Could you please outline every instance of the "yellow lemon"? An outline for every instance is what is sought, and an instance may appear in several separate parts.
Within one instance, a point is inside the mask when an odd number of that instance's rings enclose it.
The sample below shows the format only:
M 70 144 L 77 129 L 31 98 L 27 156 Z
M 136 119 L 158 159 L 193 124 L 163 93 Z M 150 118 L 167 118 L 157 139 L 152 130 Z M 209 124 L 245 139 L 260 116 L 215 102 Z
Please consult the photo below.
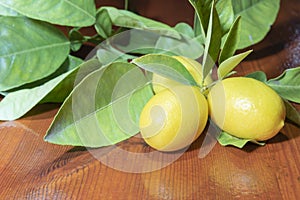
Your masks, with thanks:
M 179 150 L 191 144 L 194 140 L 198 138 L 201 133 L 204 129 L 207 122 L 208 114 L 208 105 L 206 99 L 198 87 L 194 87 L 181 85 L 168 90 L 165 90 L 153 96 L 147 103 L 141 112 L 139 124 L 141 134 L 147 144 L 156 149 L 162 151 L 174 151 Z
M 202 83 L 202 65 L 198 62 L 197 61 L 190 58 L 185 57 L 181 56 L 172 56 L 176 59 L 183 64 L 190 73 L 195 80 L 198 85 L 201 85 Z M 178 85 L 182 84 L 174 80 L 167 78 L 164 77 L 154 73 L 152 79 L 153 85 L 153 89 L 155 93 L 159 93 L 160 92 L 167 88 L 171 88 L 177 85 Z M 207 76 L 205 80 L 204 81 L 204 86 L 206 86 L 213 82 L 211 76 Z
M 286 112 L 284 103 L 280 96 L 266 84 L 251 78 L 241 77 L 234 77 L 222 80 L 214 85 L 208 94 L 209 113 L 213 121 L 223 130 L 237 137 L 242 138 L 263 141 L 271 138 L 277 134 L 284 125 L 284 123 Z

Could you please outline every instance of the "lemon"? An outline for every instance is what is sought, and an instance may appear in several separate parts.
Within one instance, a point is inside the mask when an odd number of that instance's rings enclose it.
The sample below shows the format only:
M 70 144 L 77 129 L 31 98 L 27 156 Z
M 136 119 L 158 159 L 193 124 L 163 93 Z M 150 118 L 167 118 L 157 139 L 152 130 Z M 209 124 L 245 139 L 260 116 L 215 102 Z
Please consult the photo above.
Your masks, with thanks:
M 186 68 L 191 74 L 194 79 L 198 85 L 201 85 L 202 83 L 202 65 L 198 62 L 197 61 L 190 58 L 185 57 L 181 56 L 172 56 L 176 59 L 183 64 Z M 154 73 L 152 79 L 153 85 L 153 89 L 155 93 L 158 93 L 162 91 L 167 88 L 171 88 L 177 85 L 178 85 L 182 84 L 174 80 L 167 78 L 164 77 Z M 204 81 L 204 86 L 206 86 L 213 82 L 211 76 L 207 76 Z
M 141 112 L 139 124 L 141 134 L 147 144 L 155 149 L 162 151 L 176 151 L 188 146 L 201 134 L 207 122 L 208 114 L 208 105 L 206 99 L 198 87 L 180 85 L 171 89 L 165 90 L 153 96 L 147 103 Z
M 280 96 L 266 84 L 251 78 L 241 77 L 234 77 L 232 78 L 228 78 L 217 83 L 212 88 L 208 94 L 209 113 L 213 121 L 222 129 L 230 134 L 240 138 L 262 141 L 269 139 L 276 135 L 284 125 L 285 115 L 286 115 L 285 106 Z

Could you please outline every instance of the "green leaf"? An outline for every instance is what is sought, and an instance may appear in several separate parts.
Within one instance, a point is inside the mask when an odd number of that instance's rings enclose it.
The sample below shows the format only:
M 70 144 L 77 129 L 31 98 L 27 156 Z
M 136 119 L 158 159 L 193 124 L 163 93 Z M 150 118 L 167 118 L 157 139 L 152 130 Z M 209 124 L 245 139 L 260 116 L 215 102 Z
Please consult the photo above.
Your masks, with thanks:
M 209 74 L 214 66 L 216 61 L 218 57 L 221 44 L 221 36 L 222 38 L 220 22 L 218 15 L 214 5 L 214 0 L 211 9 L 211 11 L 209 21 L 206 39 L 204 52 L 203 59 L 203 64 L 202 62 L 203 69 L 202 73 L 204 78 Z
M 194 35 L 197 36 L 203 36 L 201 37 L 205 38 L 205 33 L 203 31 L 205 30 L 203 30 L 198 17 L 197 13 L 195 13 L 194 16 L 194 21 L 193 25 Z
M 76 85 L 80 83 L 82 79 L 83 79 L 89 74 L 98 69 L 102 67 L 102 65 L 97 59 L 93 59 L 83 62 L 77 59 L 73 58 L 74 59 L 69 59 L 69 61 L 65 64 L 68 64 L 71 70 L 75 67 L 77 68 L 71 73 L 62 81 L 49 93 L 38 103 L 60 103 L 64 101 L 68 95 L 69 95 Z
M 82 60 L 79 58 L 69 55 L 62 65 L 53 73 L 48 76 L 33 82 L 28 83 L 16 88 L 6 91 L 8 93 L 14 92 L 18 90 L 27 89 L 33 88 L 41 85 L 55 78 L 60 75 L 69 71 L 76 67 L 81 63 L 82 63 Z
M 155 53 L 165 54 L 172 55 L 178 55 L 188 57 L 194 59 L 198 59 L 202 55 L 204 50 L 203 46 L 199 43 L 198 38 L 190 38 L 183 35 L 182 34 L 182 38 L 180 40 L 172 38 L 172 37 L 165 36 L 161 36 L 158 40 L 155 46 Z
M 104 48 L 100 48 L 98 49 L 96 54 L 99 61 L 102 65 L 106 65 L 116 61 L 121 62 L 127 62 L 128 60 L 136 58 L 137 57 L 129 54 L 126 54 L 118 49 L 117 49 L 112 46 L 107 46 Z
M 106 44 L 106 46 L 113 46 L 113 47 L 118 49 L 121 51 L 128 53 L 138 54 L 139 55 L 144 54 L 148 54 L 152 53 L 157 52 L 156 45 L 158 39 L 162 36 L 159 34 L 148 30 L 130 29 L 119 34 L 115 35 L 109 39 L 109 44 Z
M 164 55 L 148 54 L 135 59 L 132 62 L 141 68 L 146 70 L 174 80 L 181 83 L 191 85 L 197 85 L 196 81 L 194 79 L 187 69 L 185 68 L 183 64 L 176 59 L 170 56 Z
M 97 12 L 96 17 L 96 22 L 94 26 L 97 32 L 101 37 L 105 39 L 111 36 L 112 32 L 112 23 L 109 15 L 107 10 L 103 9 L 99 9 Z
M 99 68 L 100 65 L 101 64 L 93 60 L 84 62 L 80 59 L 72 56 L 69 56 L 67 60 L 66 60 L 64 64 L 67 69 L 68 75 L 57 85 L 56 85 L 54 89 L 50 91 L 49 92 L 39 103 L 59 103 L 63 102 L 73 89 L 76 83 L 80 81 L 83 77 L 95 70 Z M 73 71 L 70 74 L 69 71 Z
M 300 126 L 300 113 L 289 101 L 285 100 L 284 101 L 286 109 L 286 118 L 290 121 L 298 126 Z
M 246 47 L 250 46 L 262 40 L 266 35 L 269 31 L 271 26 L 274 22 L 277 16 L 280 6 L 280 0 L 241 0 L 237 1 L 233 1 L 232 4 L 234 13 L 236 18 L 237 16 L 241 16 L 241 23 L 240 40 L 238 45 L 238 49 L 242 49 Z
M 240 17 L 238 17 L 234 22 L 231 27 L 228 33 L 221 51 L 220 53 L 219 60 L 219 64 L 220 64 L 227 59 L 231 57 L 235 54 L 239 40 L 240 24 Z
M 175 30 L 181 34 L 187 36 L 185 37 L 193 38 L 195 37 L 193 28 L 188 24 L 183 22 L 179 22 L 181 23 L 176 24 L 174 28 Z
M 267 77 L 265 73 L 266 72 L 260 71 L 256 71 L 254 72 L 246 75 L 246 77 L 247 77 L 255 79 L 265 83 L 267 82 Z
M 57 70 L 67 57 L 69 53 L 70 43 L 64 35 L 64 34 L 54 27 L 46 23 L 21 17 L 0 17 L 0 33 L 1 37 L 0 44 L 0 72 L 0 91 L 5 91 L 42 78 L 48 76 Z
M 76 52 L 77 51 L 80 49 L 84 41 L 84 38 L 82 34 L 81 34 L 77 28 L 74 28 L 70 30 L 69 35 L 69 39 L 71 43 L 71 47 L 72 51 Z
M 8 93 L 5 97 L 0 103 L 0 120 L 14 120 L 20 118 L 36 105 L 40 102 L 41 99 L 45 96 L 52 90 L 71 73 L 72 73 L 72 67 L 74 70 L 74 66 L 70 66 L 71 69 L 67 72 L 62 74 L 39 86 L 32 88 L 21 89 L 14 92 L 12 92 Z M 64 64 L 67 65 L 69 62 L 66 61 Z M 66 60 L 68 60 L 68 61 L 72 58 Z
M 106 10 L 108 14 L 113 25 L 126 28 L 131 28 L 144 30 L 148 30 L 154 32 L 158 34 L 170 36 L 171 37 L 180 38 L 180 36 L 178 32 L 171 27 L 166 24 L 147 18 L 136 14 L 132 12 L 127 10 L 123 10 L 112 7 L 104 7 L 104 6 L 99 9 L 99 12 L 104 12 L 101 10 Z
M 232 24 L 234 21 L 234 16 L 232 4 L 232 0 L 217 0 L 216 3 L 216 9 L 218 13 L 220 19 L 220 23 L 222 28 L 222 34 L 227 33 L 230 28 Z M 233 3 L 238 3 L 239 2 L 235 2 Z
M 139 132 L 138 122 L 140 113 L 146 103 L 153 95 L 150 85 L 140 69 L 129 63 L 121 63 L 115 62 L 90 74 L 77 85 L 61 107 L 55 118 L 44 139 L 49 142 L 57 144 L 78 146 L 95 147 L 100 147 L 114 144 L 133 136 Z
M 189 0 L 190 4 L 194 7 L 195 12 L 197 16 L 197 22 L 196 26 L 200 25 L 201 28 L 197 27 L 198 31 L 197 30 L 198 34 L 203 32 L 205 37 L 208 31 L 208 27 L 210 16 L 211 4 L 212 0 Z
M 248 50 L 248 51 L 238 54 L 229 58 L 223 62 L 221 64 L 218 69 L 218 78 L 221 79 L 222 79 L 228 75 L 240 62 L 252 52 L 252 50 Z
M 20 14 L 13 10 L 9 8 L 5 7 L 0 4 L 0 15 L 5 16 L 20 16 Z
M 198 40 L 198 38 L 191 38 L 185 34 L 178 33 L 180 37 L 180 39 L 164 35 L 161 35 L 151 31 L 145 30 L 131 29 L 115 35 L 111 37 L 106 41 L 101 43 L 100 47 L 101 51 L 105 55 L 106 50 L 116 49 L 120 52 L 117 54 L 133 53 L 133 55 L 154 54 L 179 55 L 189 57 L 195 59 L 199 58 L 203 53 L 203 47 Z M 98 57 L 104 57 L 103 55 Z M 111 62 L 111 56 L 109 56 Z
M 248 142 L 251 142 L 257 144 L 261 146 L 265 145 L 265 143 L 261 142 L 259 142 L 247 139 L 242 139 L 229 134 L 229 133 L 222 131 L 218 138 L 217 139 L 219 143 L 223 146 L 226 146 L 231 145 L 239 148 L 243 148 Z
M 61 102 L 71 91 L 74 86 L 74 82 L 76 75 L 78 78 L 78 68 L 85 68 L 94 69 L 99 68 L 99 64 L 96 60 L 92 60 L 87 62 L 82 65 L 78 66 L 79 61 L 77 59 L 69 57 L 68 62 L 65 62 L 65 65 L 69 64 L 70 70 L 62 74 L 39 86 L 33 88 L 23 89 L 14 92 L 8 93 L 5 97 L 0 103 L 0 120 L 14 120 L 19 118 L 23 116 L 35 106 L 39 103 L 50 102 Z M 88 70 L 83 70 L 86 72 Z
M 96 10 L 94 0 L 77 1 L 79 0 L 67 0 L 63 1 L 59 0 L 34 0 L 36 1 L 28 0 L 16 0 L 4 1 L 0 1 L 0 6 L 2 6 L 15 11 L 27 17 L 39 20 L 48 22 L 53 24 L 57 24 L 67 26 L 74 26 L 81 27 L 93 25 L 95 21 Z
M 282 98 L 298 103 L 300 103 L 300 67 L 296 67 L 298 68 L 293 68 L 285 70 L 281 75 L 273 79 L 270 79 L 267 83 L 270 87 L 276 91 Z
M 66 74 L 64 74 L 52 80 L 41 86 L 35 87 L 37 88 L 19 90 L 15 92 L 12 92 L 5 96 L 5 97 L 0 103 L 0 120 L 14 120 L 20 118 L 36 105 L 37 105 L 42 98 L 60 82 L 65 78 Z

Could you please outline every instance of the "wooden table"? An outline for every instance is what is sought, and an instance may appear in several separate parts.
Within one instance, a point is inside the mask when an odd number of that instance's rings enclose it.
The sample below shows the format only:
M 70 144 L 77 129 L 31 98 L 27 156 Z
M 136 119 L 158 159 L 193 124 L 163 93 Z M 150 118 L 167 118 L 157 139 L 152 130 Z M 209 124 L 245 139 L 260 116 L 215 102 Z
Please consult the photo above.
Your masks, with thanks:
M 231 147 L 223 147 L 218 144 L 203 158 L 199 157 L 201 146 L 205 137 L 205 133 L 183 154 L 175 161 L 163 168 L 155 171 L 144 173 L 129 173 L 111 167 L 115 166 L 126 167 L 130 170 L 143 166 L 143 163 L 132 162 L 129 157 L 121 157 L 113 150 L 104 155 L 98 155 L 104 150 L 89 150 L 82 148 L 67 146 L 61 146 L 45 143 L 43 137 L 53 118 L 58 109 L 59 105 L 40 105 L 23 118 L 13 122 L 0 122 L 0 199 L 140 199 L 282 199 L 291 200 L 300 198 L 300 128 L 287 123 L 280 133 L 261 147 L 251 144 L 242 149 Z M 254 53 L 237 68 L 240 75 L 257 70 L 264 70 L 270 77 L 274 77 L 287 68 L 300 66 L 300 0 L 286 0 L 281 2 L 281 9 L 277 20 L 271 31 L 263 42 L 254 46 Z M 149 153 L 151 149 L 139 138 L 133 138 L 116 146 L 129 152 Z M 154 168 L 167 161 L 167 159 L 178 154 L 161 154 L 158 160 L 146 163 Z M 155 17 L 159 17 L 156 10 Z

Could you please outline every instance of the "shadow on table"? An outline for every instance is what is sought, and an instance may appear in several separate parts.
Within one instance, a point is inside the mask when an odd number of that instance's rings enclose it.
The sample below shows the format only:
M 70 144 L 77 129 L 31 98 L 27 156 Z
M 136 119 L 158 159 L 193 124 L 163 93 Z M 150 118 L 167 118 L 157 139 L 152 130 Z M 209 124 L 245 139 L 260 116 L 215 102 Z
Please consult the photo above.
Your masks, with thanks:
M 22 117 L 20 118 L 22 119 L 39 120 L 44 119 L 53 118 L 56 112 L 59 108 L 61 104 L 55 103 L 49 103 L 45 104 L 39 104 L 33 108 L 27 113 Z M 49 114 L 49 112 L 53 112 L 53 114 Z

